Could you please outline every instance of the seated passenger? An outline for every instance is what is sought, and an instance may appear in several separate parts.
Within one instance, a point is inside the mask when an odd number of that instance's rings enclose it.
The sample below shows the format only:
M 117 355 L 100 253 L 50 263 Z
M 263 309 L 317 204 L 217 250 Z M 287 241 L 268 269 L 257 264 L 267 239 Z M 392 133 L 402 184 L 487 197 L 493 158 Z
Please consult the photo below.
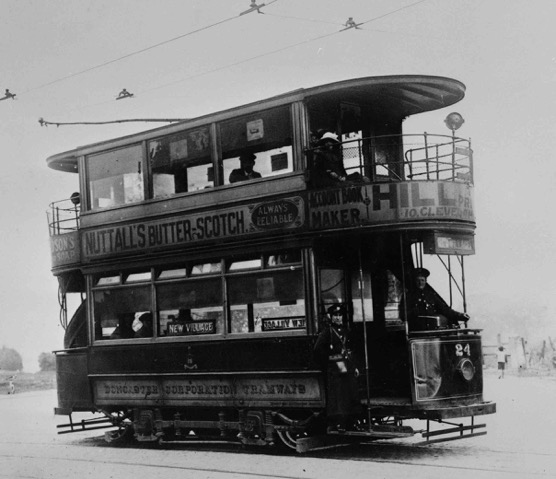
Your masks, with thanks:
M 118 324 L 110 336 L 110 339 L 123 339 L 130 338 L 134 337 L 134 332 L 132 328 L 132 323 L 134 320 L 134 313 L 123 313 L 118 315 Z
M 256 155 L 250 152 L 245 152 L 240 155 L 240 168 L 232 170 L 232 171 L 229 177 L 229 182 L 232 183 L 261 178 L 261 174 L 253 170 L 255 162 Z
M 317 147 L 314 151 L 314 155 L 311 176 L 311 181 L 314 187 L 320 188 L 321 187 L 336 186 L 343 183 L 368 183 L 369 179 L 356 172 L 348 175 L 343 163 L 343 155 L 340 143 L 336 134 L 331 132 L 325 132 L 317 143 Z
M 406 314 L 411 329 L 412 324 L 419 316 L 430 316 L 441 315 L 447 318 L 450 327 L 459 327 L 457 322 L 462 321 L 466 323 L 470 318 L 467 313 L 461 313 L 451 309 L 432 287 L 427 284 L 427 279 L 431 272 L 424 268 L 416 268 L 414 272 L 415 288 L 410 291 L 406 294 L 407 308 L 402 301 L 400 308 L 400 317 L 404 318 Z
M 134 331 L 134 337 L 137 338 L 153 337 L 152 315 L 150 312 L 146 312 L 134 320 L 132 324 L 132 328 Z

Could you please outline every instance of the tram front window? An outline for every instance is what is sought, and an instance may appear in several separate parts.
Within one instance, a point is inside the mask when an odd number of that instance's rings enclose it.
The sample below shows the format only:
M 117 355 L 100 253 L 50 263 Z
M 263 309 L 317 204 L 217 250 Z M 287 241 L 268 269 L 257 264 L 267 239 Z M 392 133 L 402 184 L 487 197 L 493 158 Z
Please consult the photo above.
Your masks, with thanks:
M 144 192 L 142 158 L 142 150 L 140 145 L 133 146 L 87 157 L 87 170 L 89 182 L 90 208 L 94 210 L 138 202 L 144 200 Z
M 146 286 L 138 287 L 116 288 L 93 291 L 94 309 L 95 340 L 128 339 L 152 336 L 152 320 L 150 288 Z M 151 330 L 150 334 L 144 335 L 147 328 Z M 139 333 L 144 325 L 146 329 Z

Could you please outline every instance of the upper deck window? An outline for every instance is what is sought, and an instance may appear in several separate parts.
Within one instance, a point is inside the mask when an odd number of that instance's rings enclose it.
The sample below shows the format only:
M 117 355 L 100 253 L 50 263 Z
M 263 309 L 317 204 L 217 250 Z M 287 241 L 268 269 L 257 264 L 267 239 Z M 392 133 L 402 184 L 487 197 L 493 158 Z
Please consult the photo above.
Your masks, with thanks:
M 187 192 L 200 190 L 214 186 L 214 173 L 210 153 L 210 136 L 208 126 L 184 132 L 171 136 L 150 141 L 148 148 L 153 180 L 153 194 L 154 198 L 164 197 Z
M 116 206 L 143 201 L 144 195 L 142 164 L 142 150 L 140 144 L 124 148 L 100 154 L 87 156 L 87 169 L 89 185 L 90 204 L 92 210 Z
M 227 184 L 254 179 L 269 177 L 293 171 L 292 140 L 293 134 L 289 107 L 280 107 L 220 123 L 221 146 L 223 159 L 223 183 Z M 246 158 L 250 158 L 250 165 L 246 165 Z
M 144 272 L 134 273 L 129 274 L 125 280 L 125 284 L 133 283 L 138 282 L 143 282 L 150 281 L 152 277 L 151 273 L 149 270 L 148 272 Z

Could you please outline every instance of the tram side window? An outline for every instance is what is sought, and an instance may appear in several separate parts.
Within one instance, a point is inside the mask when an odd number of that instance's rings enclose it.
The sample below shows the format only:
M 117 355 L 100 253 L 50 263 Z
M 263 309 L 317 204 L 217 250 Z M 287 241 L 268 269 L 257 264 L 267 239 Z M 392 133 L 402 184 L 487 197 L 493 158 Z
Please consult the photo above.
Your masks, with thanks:
M 302 270 L 299 268 L 285 271 L 276 271 L 268 270 L 234 275 L 227 278 L 230 309 L 230 329 L 232 333 L 245 333 L 304 329 L 306 325 L 304 292 Z
M 361 275 L 359 271 L 353 271 L 351 279 L 351 291 L 353 310 L 353 322 L 373 321 L 374 317 L 372 296 L 371 277 L 370 273 L 364 271 L 361 279 Z
M 86 158 L 89 187 L 90 206 L 92 210 L 138 202 L 144 200 L 144 190 L 142 160 L 142 150 L 140 144 L 100 154 L 91 155 Z
M 208 127 L 201 128 L 154 140 L 149 142 L 148 151 L 151 166 L 153 182 L 153 195 L 155 199 L 181 193 L 201 190 L 214 186 L 214 172 L 210 152 L 210 136 Z
M 385 310 L 384 312 L 386 325 L 394 325 L 403 323 L 400 317 L 400 306 L 402 301 L 403 293 L 402 283 L 394 274 L 391 270 L 385 270 L 386 291 Z
M 156 285 L 159 323 L 159 336 L 192 336 L 212 334 L 222 334 L 224 317 L 222 289 L 222 277 L 195 279 Z
M 128 339 L 152 336 L 152 312 L 150 287 L 145 285 L 140 287 L 128 287 L 97 290 L 93 291 L 95 336 L 95 340 Z
M 290 111 L 289 107 L 280 107 L 220 123 L 221 146 L 223 158 L 223 176 L 224 184 L 258 178 L 265 178 L 286 173 L 293 171 L 292 129 Z M 254 160 L 253 168 L 241 164 L 240 159 L 241 155 L 250 155 Z

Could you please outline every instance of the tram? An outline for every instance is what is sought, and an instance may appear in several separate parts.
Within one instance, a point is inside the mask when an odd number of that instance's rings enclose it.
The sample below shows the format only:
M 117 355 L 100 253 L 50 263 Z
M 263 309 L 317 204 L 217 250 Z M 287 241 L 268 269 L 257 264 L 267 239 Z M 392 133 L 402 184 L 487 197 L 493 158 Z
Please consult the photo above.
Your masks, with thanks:
M 475 423 L 476 417 L 496 412 L 496 404 L 483 399 L 481 335 L 469 322 L 450 323 L 442 314 L 422 319 L 415 325 L 403 314 L 404 300 L 413 287 L 412 275 L 418 269 L 439 262 L 446 280 L 435 272 L 434 288 L 444 281 L 450 306 L 466 309 L 464 257 L 474 253 L 473 159 L 470 141 L 451 134 L 403 134 L 402 125 L 406 117 L 451 106 L 464 98 L 465 86 L 457 80 L 436 76 L 407 75 L 357 78 L 294 91 L 257 102 L 49 156 L 48 167 L 77 175 L 80 191 L 49 206 L 52 271 L 59 283 L 60 317 L 65 330 L 64 348 L 56 352 L 58 403 L 55 413 L 71 417 L 66 430 L 111 426 L 106 439 L 169 442 L 213 439 L 260 446 L 279 444 L 301 451 L 334 441 L 399 438 L 421 433 L 428 442 L 485 434 L 485 425 Z M 331 430 L 327 410 L 333 398 L 326 372 L 315 358 L 314 347 L 320 332 L 327 328 L 327 313 L 335 304 L 343 306 L 350 337 L 350 357 L 354 364 L 357 400 L 351 425 Z M 334 137 L 337 159 L 348 176 L 335 182 L 319 183 L 317 173 L 323 137 Z M 103 416 L 76 426 L 70 415 L 86 410 Z M 243 181 L 233 180 L 243 168 Z

